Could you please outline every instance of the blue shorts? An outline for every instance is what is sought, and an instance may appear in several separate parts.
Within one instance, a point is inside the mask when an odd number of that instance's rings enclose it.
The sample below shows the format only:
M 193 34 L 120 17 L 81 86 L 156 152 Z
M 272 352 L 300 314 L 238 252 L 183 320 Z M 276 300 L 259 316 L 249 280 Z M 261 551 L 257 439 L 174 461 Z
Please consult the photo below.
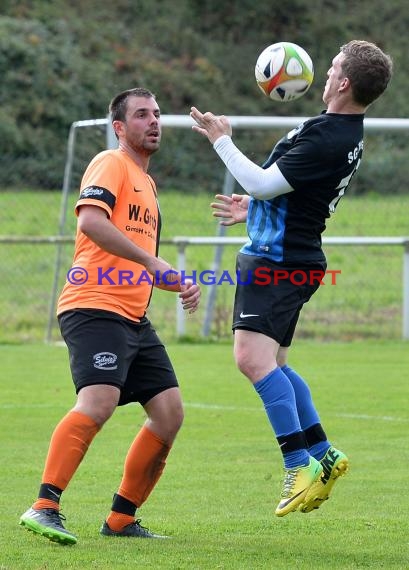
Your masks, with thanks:
M 62 313 L 58 317 L 61 333 L 68 347 L 72 377 L 77 393 L 85 386 L 101 384 L 117 386 L 121 391 L 120 399 L 118 405 L 124 405 L 131 402 L 138 402 L 143 405 L 160 392 L 172 387 L 178 387 L 177 378 L 164 346 L 158 337 L 149 320 L 145 318 L 139 323 L 131 321 L 115 313 L 103 310 L 91 309 L 77 309 Z

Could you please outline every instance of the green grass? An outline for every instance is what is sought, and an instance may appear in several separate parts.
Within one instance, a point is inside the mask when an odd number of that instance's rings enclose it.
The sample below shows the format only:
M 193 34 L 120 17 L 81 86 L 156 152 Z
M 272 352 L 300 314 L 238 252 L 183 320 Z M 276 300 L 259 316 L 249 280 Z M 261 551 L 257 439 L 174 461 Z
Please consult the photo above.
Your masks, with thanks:
M 65 348 L 45 345 L 1 346 L 2 388 L 0 423 L 2 456 L 1 493 L 0 569 L 7 570 L 54 570 L 58 568 L 112 570 L 127 568 L 151 568 L 157 570 L 323 569 L 408 569 L 409 503 L 407 491 L 407 431 L 409 423 L 406 374 L 409 364 L 407 346 L 400 342 L 313 343 L 301 340 L 294 348 L 291 363 L 309 382 L 324 426 L 333 443 L 350 455 L 351 473 L 337 484 L 331 499 L 317 511 L 304 515 L 295 512 L 281 519 L 273 515 L 281 484 L 281 460 L 277 445 L 254 390 L 234 367 L 230 344 L 198 345 L 170 345 L 168 349 L 178 374 L 185 403 L 185 422 L 170 455 L 164 475 L 141 511 L 142 523 L 159 533 L 172 535 L 169 541 L 139 541 L 101 538 L 98 533 L 120 479 L 125 454 L 144 416 L 136 405 L 119 408 L 95 440 L 64 496 L 62 505 L 69 529 L 80 537 L 75 547 L 58 546 L 17 526 L 19 517 L 36 498 L 49 438 L 54 426 L 73 403 L 74 397 Z
M 325 248 L 330 269 L 338 269 L 342 272 L 337 285 L 322 287 L 303 311 L 298 334 L 307 337 L 345 340 L 359 338 L 400 338 L 402 326 L 402 249 L 398 247 L 329 246 Z M 56 245 L 20 245 L 0 244 L 0 253 L 2 261 L 2 278 L 0 282 L 0 342 L 38 341 L 44 338 L 50 302 L 56 256 Z M 343 199 L 335 215 L 328 222 L 327 236 L 409 235 L 408 211 L 409 197 L 404 195 L 385 197 L 374 194 L 366 197 L 347 197 Z M 0 192 L 0 226 L 2 235 L 57 235 L 61 196 L 59 192 L 22 192 Z M 162 235 L 164 239 L 179 235 L 214 236 L 218 229 L 208 206 L 213 197 L 203 194 L 189 195 L 165 189 L 159 194 L 164 221 Z M 170 340 L 175 338 L 175 297 L 167 292 L 155 291 L 150 311 L 151 318 L 163 336 Z M 233 285 L 218 286 L 215 314 L 211 334 L 213 338 L 226 338 L 230 336 L 230 318 L 234 292 Z M 206 246 L 187 247 L 187 267 L 199 271 L 212 268 L 214 249 Z M 209 288 L 204 286 L 202 308 L 187 320 L 187 335 L 197 339 L 201 334 L 205 307 Z M 72 259 L 72 245 L 61 247 L 62 266 L 58 290 L 62 286 Z M 223 251 L 222 268 L 233 271 L 237 246 L 229 246 Z M 74 193 L 70 198 L 66 234 L 74 235 L 75 221 L 72 210 L 75 199 Z M 175 265 L 177 252 L 175 246 L 163 245 L 160 254 Z M 229 229 L 227 235 L 237 236 L 244 235 L 245 227 L 241 225 Z M 54 339 L 59 337 L 58 329 L 54 326 Z

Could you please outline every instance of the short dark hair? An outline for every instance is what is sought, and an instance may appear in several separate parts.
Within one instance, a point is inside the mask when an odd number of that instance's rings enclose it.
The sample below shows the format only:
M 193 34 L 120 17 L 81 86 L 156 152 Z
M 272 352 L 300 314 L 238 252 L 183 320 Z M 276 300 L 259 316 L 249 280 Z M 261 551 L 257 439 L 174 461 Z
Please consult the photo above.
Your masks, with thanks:
M 113 121 L 117 120 L 121 121 L 125 121 L 126 116 L 127 106 L 128 97 L 132 96 L 156 99 L 155 95 L 151 92 L 144 88 L 138 87 L 136 88 L 128 89 L 116 95 L 112 100 L 109 105 L 109 112 L 111 116 L 111 120 Z
M 393 64 L 391 57 L 383 52 L 379 47 L 372 43 L 362 40 L 353 40 L 340 47 L 341 51 L 345 56 L 341 64 L 342 71 L 350 81 L 353 95 L 355 102 L 364 106 L 368 106 L 380 96 L 385 90 L 392 76 Z

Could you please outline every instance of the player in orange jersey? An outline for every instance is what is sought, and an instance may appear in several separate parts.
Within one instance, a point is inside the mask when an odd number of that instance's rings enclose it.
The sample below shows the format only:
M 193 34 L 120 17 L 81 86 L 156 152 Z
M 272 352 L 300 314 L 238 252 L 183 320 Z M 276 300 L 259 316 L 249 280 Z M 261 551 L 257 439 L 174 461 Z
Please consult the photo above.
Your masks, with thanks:
M 161 538 L 140 525 L 134 514 L 147 498 L 161 475 L 169 452 L 183 420 L 181 395 L 173 368 L 165 349 L 146 316 L 153 286 L 179 293 L 183 307 L 191 313 L 198 308 L 201 289 L 191 280 L 185 279 L 158 255 L 161 221 L 154 180 L 148 174 L 150 156 L 159 149 L 161 137 L 160 110 L 154 95 L 146 89 L 136 88 L 119 93 L 110 103 L 112 124 L 119 142 L 119 149 L 103 151 L 95 156 L 84 173 L 80 194 L 75 210 L 78 220 L 73 266 L 67 274 L 67 281 L 59 299 L 57 312 L 61 332 L 69 351 L 71 371 L 77 394 L 76 404 L 55 428 L 50 444 L 37 500 L 20 519 L 20 525 L 61 544 L 76 544 L 76 536 L 64 528 L 59 508 L 61 494 L 67 487 L 95 436 L 117 407 L 132 402 L 140 402 L 148 418 L 130 446 L 125 462 L 122 480 L 113 500 L 111 511 L 100 530 L 101 535 L 152 538 Z

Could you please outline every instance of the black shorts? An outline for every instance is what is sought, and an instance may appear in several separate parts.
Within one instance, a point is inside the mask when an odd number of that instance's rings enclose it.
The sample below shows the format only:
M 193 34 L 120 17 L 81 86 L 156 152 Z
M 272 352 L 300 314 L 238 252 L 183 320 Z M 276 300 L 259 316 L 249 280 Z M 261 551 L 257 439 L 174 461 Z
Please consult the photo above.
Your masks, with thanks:
M 139 402 L 143 405 L 160 392 L 178 385 L 174 370 L 164 347 L 147 317 L 140 323 L 133 322 L 113 312 L 91 309 L 78 309 L 62 313 L 58 318 L 61 333 L 68 347 L 71 371 L 77 394 L 85 386 L 101 384 L 117 386 L 121 391 L 119 406 L 132 402 Z
M 326 269 L 325 264 L 303 267 L 291 267 L 278 265 L 262 257 L 247 255 L 239 253 L 236 261 L 237 281 L 232 326 L 233 330 L 242 329 L 258 332 L 270 337 L 284 347 L 290 346 L 295 330 L 301 309 L 318 288 Z

